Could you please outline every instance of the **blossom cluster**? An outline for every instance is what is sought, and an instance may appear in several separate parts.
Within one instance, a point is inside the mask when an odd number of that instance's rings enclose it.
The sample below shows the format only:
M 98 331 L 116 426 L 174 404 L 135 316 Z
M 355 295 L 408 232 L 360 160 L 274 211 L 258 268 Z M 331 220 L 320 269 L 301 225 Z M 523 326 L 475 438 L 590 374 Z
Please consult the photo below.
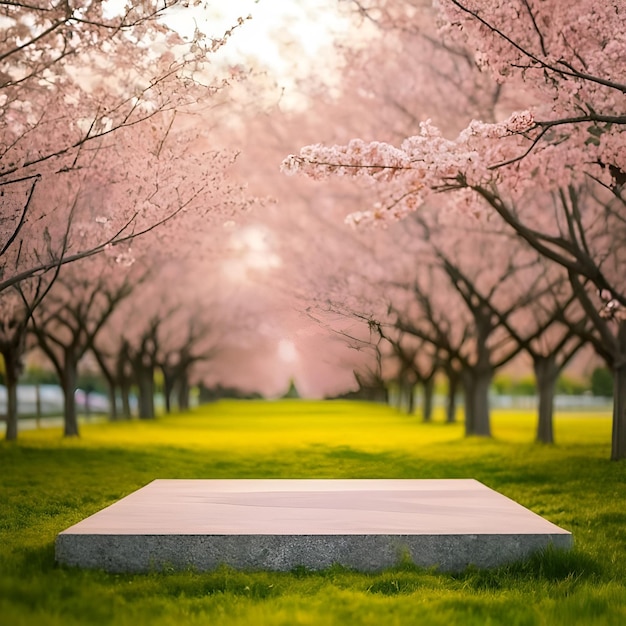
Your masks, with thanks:
M 621 321 L 626 320 L 626 309 L 618 300 L 614 298 L 612 293 L 608 290 L 605 289 L 600 291 L 599 296 L 602 303 L 602 306 L 599 312 L 600 316 L 605 319 L 613 319 Z
M 303 170 L 303 166 L 314 164 L 316 166 L 306 172 L 313 178 L 318 180 L 332 176 L 365 176 L 387 181 L 394 177 L 398 171 L 410 169 L 411 165 L 405 151 L 383 142 L 372 142 L 368 143 L 360 139 L 353 139 L 345 146 L 336 145 L 328 147 L 321 144 L 316 144 L 303 147 L 298 155 L 290 155 L 282 163 L 281 170 L 289 176 Z
M 559 0 L 438 0 L 437 5 L 444 21 L 457 27 L 457 35 L 466 40 L 470 48 L 477 51 L 475 58 L 479 64 L 488 69 L 499 82 L 519 80 L 537 90 L 546 106 L 545 116 L 537 126 L 550 127 L 552 132 L 541 138 L 556 145 L 564 141 L 575 144 L 580 152 L 585 152 L 595 136 L 606 150 L 599 150 L 598 161 L 625 171 L 626 161 L 613 149 L 610 137 L 615 137 L 618 144 L 625 145 L 624 121 L 618 124 L 603 123 L 602 118 L 626 119 L 626 84 L 624 80 L 624 59 L 626 55 L 626 7 L 621 3 L 610 2 L 600 3 L 589 0 L 577 1 L 575 10 L 567 3 Z M 559 126 L 562 120 L 589 117 L 589 124 Z M 530 127 L 525 120 L 519 119 L 511 126 L 512 131 L 519 123 L 521 133 Z
M 589 0 L 579 3 L 575 11 L 559 0 L 440 0 L 436 3 L 449 31 L 461 44 L 476 52 L 476 62 L 491 71 L 497 81 L 511 83 L 512 89 L 533 91 L 534 108 L 517 111 L 497 122 L 473 120 L 453 139 L 449 139 L 431 122 L 421 122 L 419 133 L 404 140 L 399 146 L 378 142 L 351 141 L 345 146 L 310 145 L 285 160 L 282 170 L 288 173 L 300 172 L 317 180 L 337 175 L 356 177 L 383 184 L 381 205 L 352 216 L 352 222 L 398 218 L 416 209 L 432 192 L 495 185 L 504 196 L 518 200 L 529 190 L 552 190 L 594 178 L 611 187 L 626 178 L 626 87 L 623 83 L 623 60 L 626 56 L 626 34 L 623 9 L 614 3 L 595 3 Z M 477 209 L 466 193 L 460 202 L 456 196 L 450 202 L 473 212 Z

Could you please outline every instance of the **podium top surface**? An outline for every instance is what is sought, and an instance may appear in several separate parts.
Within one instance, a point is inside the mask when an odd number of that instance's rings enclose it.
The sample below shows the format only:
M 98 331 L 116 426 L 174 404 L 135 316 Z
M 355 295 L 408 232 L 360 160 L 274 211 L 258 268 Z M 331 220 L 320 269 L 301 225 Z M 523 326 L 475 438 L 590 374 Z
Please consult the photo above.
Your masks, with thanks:
M 544 535 L 571 534 L 474 479 L 218 479 L 158 479 L 69 528 L 60 534 L 101 535 L 454 535 L 465 534 Z

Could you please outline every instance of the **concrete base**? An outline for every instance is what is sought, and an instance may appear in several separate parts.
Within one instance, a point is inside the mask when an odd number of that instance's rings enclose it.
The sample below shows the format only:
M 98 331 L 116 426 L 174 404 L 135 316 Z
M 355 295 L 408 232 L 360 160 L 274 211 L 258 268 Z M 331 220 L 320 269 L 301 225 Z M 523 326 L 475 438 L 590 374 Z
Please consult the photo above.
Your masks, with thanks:
M 571 534 L 475 480 L 157 480 L 59 534 L 56 541 L 56 560 L 62 564 L 118 572 L 141 572 L 166 568 L 210 570 L 223 563 L 241 569 L 289 570 L 299 565 L 318 570 L 336 563 L 363 571 L 381 570 L 407 558 L 419 566 L 435 566 L 444 571 L 459 571 L 472 564 L 478 567 L 492 567 L 521 559 L 550 545 L 567 550 L 573 544 Z

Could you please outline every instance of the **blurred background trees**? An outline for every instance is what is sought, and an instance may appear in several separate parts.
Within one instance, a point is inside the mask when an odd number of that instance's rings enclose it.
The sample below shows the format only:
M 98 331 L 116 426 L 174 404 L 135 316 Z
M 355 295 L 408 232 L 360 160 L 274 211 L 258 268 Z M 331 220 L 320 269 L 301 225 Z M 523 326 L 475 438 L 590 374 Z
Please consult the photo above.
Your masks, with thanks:
M 260 47 L 233 60 L 221 55 L 271 9 L 259 5 L 251 21 L 241 14 L 214 31 L 176 28 L 187 3 L 138 2 L 124 9 L 114 3 L 0 3 L 5 28 L 0 53 L 2 233 L 0 263 L 0 341 L 8 399 L 7 439 L 17 437 L 17 386 L 26 353 L 44 352 L 65 392 L 66 435 L 78 434 L 74 399 L 79 380 L 95 369 L 108 392 L 111 418 L 129 417 L 133 411 L 143 418 L 155 417 L 155 384 L 164 393 L 164 410 L 187 407 L 192 386 L 278 397 L 294 386 L 300 395 L 315 397 L 349 394 L 388 400 L 413 413 L 417 397 L 423 419 L 431 419 L 433 394 L 446 397 L 446 419 L 453 423 L 462 396 L 467 435 L 490 435 L 490 407 L 499 395 L 537 395 L 537 440 L 553 443 L 553 404 L 558 392 L 615 393 L 614 459 L 626 455 L 622 420 L 625 371 L 623 255 L 623 87 L 619 81 L 620 14 L 585 3 L 574 17 L 555 2 L 483 3 L 442 1 L 438 12 L 421 0 L 349 1 L 324 5 L 333 15 L 312 54 L 284 27 L 272 37 L 282 68 Z M 280 174 L 280 162 L 292 152 L 286 169 L 300 169 L 325 183 Z M 305 17 L 311 28 L 324 2 L 316 0 Z M 580 29 L 587 17 L 602 28 Z M 609 386 L 603 364 L 612 371 L 616 383 Z

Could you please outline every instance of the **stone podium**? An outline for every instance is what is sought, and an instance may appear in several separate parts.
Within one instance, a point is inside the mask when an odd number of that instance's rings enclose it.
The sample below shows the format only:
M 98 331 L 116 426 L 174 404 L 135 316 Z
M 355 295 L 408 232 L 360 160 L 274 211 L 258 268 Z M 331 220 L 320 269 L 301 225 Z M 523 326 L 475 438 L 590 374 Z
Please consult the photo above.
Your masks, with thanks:
M 522 559 L 549 546 L 569 550 L 573 535 L 474 479 L 358 479 L 354 480 L 240 479 L 229 480 L 173 479 L 156 480 L 60 533 L 56 540 L 56 559 L 60 564 L 118 572 L 142 572 L 166 568 L 211 570 L 223 563 L 238 569 L 290 570 L 299 566 L 319 570 L 336 563 L 362 571 L 378 571 L 408 559 L 419 566 L 436 567 L 443 571 L 459 571 L 471 564 L 479 568 L 492 567 Z

